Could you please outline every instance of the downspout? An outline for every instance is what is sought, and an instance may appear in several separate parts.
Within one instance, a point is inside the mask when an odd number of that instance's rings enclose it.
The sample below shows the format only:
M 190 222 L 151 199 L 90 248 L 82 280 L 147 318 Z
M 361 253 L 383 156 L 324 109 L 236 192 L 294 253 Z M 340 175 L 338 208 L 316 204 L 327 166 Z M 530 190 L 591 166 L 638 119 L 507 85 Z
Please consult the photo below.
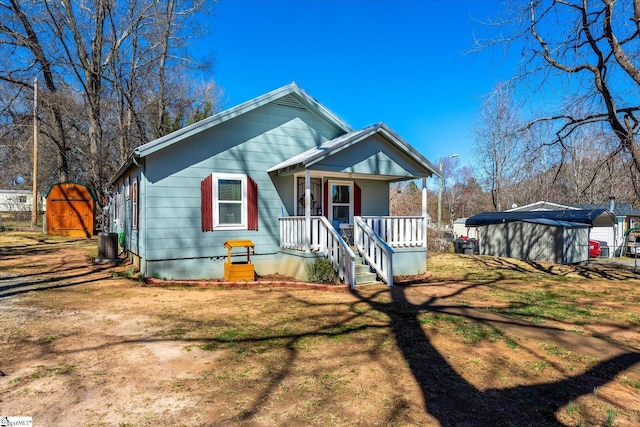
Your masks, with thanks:
M 146 276 L 148 270 L 146 252 L 147 241 L 146 238 L 147 233 L 146 233 L 146 185 L 143 185 L 143 179 L 146 181 L 144 165 L 139 162 L 135 154 L 131 156 L 133 164 L 140 168 L 140 178 L 138 186 L 138 232 L 137 234 L 139 255 L 141 259 L 144 259 L 144 271 L 142 264 L 140 273 L 144 276 Z M 141 210 L 144 212 L 144 226 L 141 227 L 141 219 L 140 213 L 141 211 L 140 206 L 141 206 L 143 197 L 145 198 L 144 203 L 145 209 Z M 140 229 L 145 230 L 143 234 L 143 243 L 141 249 L 140 240 Z

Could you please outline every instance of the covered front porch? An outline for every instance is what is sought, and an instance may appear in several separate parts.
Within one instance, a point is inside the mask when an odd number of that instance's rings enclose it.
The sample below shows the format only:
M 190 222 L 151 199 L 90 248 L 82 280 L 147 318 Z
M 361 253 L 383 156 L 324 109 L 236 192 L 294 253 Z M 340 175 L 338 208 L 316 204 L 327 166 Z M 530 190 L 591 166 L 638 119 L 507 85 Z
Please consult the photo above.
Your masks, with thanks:
M 340 279 L 354 288 L 356 281 L 356 259 L 360 260 L 385 283 L 392 287 L 394 275 L 423 274 L 426 269 L 427 225 L 427 201 L 426 178 L 439 173 L 433 165 L 382 123 L 355 132 L 351 132 L 291 158 L 269 169 L 273 179 L 282 183 L 284 201 L 291 200 L 292 206 L 285 206 L 280 221 L 280 251 L 295 256 L 296 252 L 325 256 L 331 261 Z M 406 180 L 422 180 L 422 202 L 421 215 L 409 217 L 391 216 L 389 210 L 389 183 Z M 315 256 L 301 257 L 310 263 Z
M 337 228 L 324 216 L 296 216 L 280 218 L 280 245 L 283 250 L 310 253 L 319 253 L 329 259 L 342 282 L 348 284 L 353 288 L 357 284 L 356 271 L 356 260 L 361 259 L 386 285 L 393 286 L 393 275 L 410 275 L 423 273 L 426 268 L 426 216 L 404 217 L 378 216 L 355 216 L 353 226 Z

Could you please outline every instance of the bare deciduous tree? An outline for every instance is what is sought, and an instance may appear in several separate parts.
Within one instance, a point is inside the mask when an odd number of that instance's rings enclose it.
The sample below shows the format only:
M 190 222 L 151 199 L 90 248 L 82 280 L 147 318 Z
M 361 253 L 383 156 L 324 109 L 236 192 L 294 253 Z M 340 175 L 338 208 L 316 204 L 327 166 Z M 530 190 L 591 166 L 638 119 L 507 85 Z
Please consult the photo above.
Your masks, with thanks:
M 414 181 L 409 181 L 405 182 L 401 182 L 390 184 L 390 209 L 392 215 L 403 216 L 418 216 L 422 214 L 422 191 Z
M 447 210 L 449 214 L 449 220 L 451 225 L 458 218 L 468 217 L 491 209 L 490 195 L 484 192 L 481 186 L 475 178 L 473 169 L 469 166 L 464 166 L 456 169 L 454 183 L 450 188 L 446 190 L 443 196 Z
M 638 138 L 640 127 L 640 105 L 638 95 L 640 84 L 640 2 L 636 0 L 531 0 L 527 2 L 511 1 L 507 10 L 509 15 L 493 23 L 513 26 L 511 37 L 500 36 L 492 41 L 517 45 L 518 52 L 522 54 L 520 77 L 535 84 L 536 88 L 542 89 L 549 88 L 546 100 L 551 100 L 550 105 L 561 107 L 535 114 L 539 118 L 531 122 L 544 121 L 553 122 L 555 129 L 554 143 L 562 149 L 578 128 L 599 123 L 604 125 L 618 143 L 611 149 L 603 143 L 599 145 L 600 151 L 608 150 L 610 159 L 622 153 L 626 158 L 626 169 L 630 175 L 637 175 L 640 170 L 640 149 Z M 631 180 L 636 195 L 640 196 L 640 187 L 637 180 Z M 580 108 L 565 108 L 569 105 L 579 105 Z M 604 138 L 603 142 L 609 143 L 610 138 Z M 560 96 L 565 102 L 556 102 Z
M 107 0 L 89 0 L 78 2 L 68 0 L 36 1 L 0 0 L 0 55 L 13 58 L 0 66 L 0 80 L 5 86 L 27 92 L 36 76 L 44 79 L 42 118 L 45 144 L 51 141 L 57 148 L 58 180 L 82 179 L 97 193 L 101 193 L 109 177 L 134 147 L 183 126 L 207 102 L 211 113 L 217 106 L 217 91 L 197 92 L 191 88 L 210 87 L 210 83 L 194 84 L 184 77 L 185 71 L 202 67 L 189 55 L 189 41 L 198 35 L 195 14 L 207 8 L 204 0 L 129 0 L 122 2 Z
M 513 183 L 520 159 L 521 147 L 518 131 L 522 125 L 519 119 L 517 110 L 512 99 L 510 87 L 506 84 L 498 84 L 493 91 L 486 97 L 480 112 L 480 118 L 474 133 L 474 144 L 477 154 L 477 158 L 483 183 L 491 194 L 493 207 L 497 211 L 502 210 L 505 199 L 504 190 L 508 185 Z

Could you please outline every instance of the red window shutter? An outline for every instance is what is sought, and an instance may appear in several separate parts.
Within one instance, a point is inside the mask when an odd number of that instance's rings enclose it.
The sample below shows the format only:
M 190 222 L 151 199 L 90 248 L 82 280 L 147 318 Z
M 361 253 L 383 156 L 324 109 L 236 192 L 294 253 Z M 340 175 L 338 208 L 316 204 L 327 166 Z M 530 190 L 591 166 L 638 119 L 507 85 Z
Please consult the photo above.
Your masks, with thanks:
M 254 180 L 247 176 L 247 192 L 248 204 L 247 208 L 248 230 L 258 231 L 258 189 L 257 184 Z
M 362 214 L 361 190 L 361 189 L 354 181 L 354 216 L 361 216 Z
M 328 181 L 324 181 L 323 192 L 323 205 L 324 215 L 328 220 L 329 216 L 329 209 L 328 198 L 329 196 Z
M 212 183 L 213 185 L 212 175 L 208 175 L 205 179 L 201 181 L 201 227 L 203 232 L 209 231 L 213 231 L 213 192 Z

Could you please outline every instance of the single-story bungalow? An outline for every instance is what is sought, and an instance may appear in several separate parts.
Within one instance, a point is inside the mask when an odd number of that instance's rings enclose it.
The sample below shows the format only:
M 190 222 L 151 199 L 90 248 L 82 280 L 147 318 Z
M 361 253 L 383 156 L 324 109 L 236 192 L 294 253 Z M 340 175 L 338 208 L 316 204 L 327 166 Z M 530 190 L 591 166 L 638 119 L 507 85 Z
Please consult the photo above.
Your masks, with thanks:
M 615 217 L 605 208 L 589 210 L 555 210 L 500 212 L 486 212 L 466 219 L 466 227 L 475 227 L 478 236 L 479 254 L 515 258 L 528 261 L 541 261 L 562 264 L 570 264 L 589 261 L 590 231 L 595 223 L 609 223 L 609 227 L 615 225 Z
M 109 231 L 120 234 L 128 256 L 143 275 L 173 279 L 195 279 L 222 278 L 232 240 L 250 241 L 253 252 L 251 258 L 256 274 L 283 274 L 305 280 L 307 276 L 307 266 L 319 258 L 328 258 L 342 281 L 354 287 L 357 280 L 356 265 L 362 263 L 369 274 L 392 286 L 394 275 L 420 274 L 426 272 L 426 178 L 440 173 L 437 167 L 383 123 L 354 130 L 295 84 L 287 85 L 136 148 L 111 180 L 109 216 Z M 389 216 L 389 183 L 422 178 L 422 215 L 407 217 Z

